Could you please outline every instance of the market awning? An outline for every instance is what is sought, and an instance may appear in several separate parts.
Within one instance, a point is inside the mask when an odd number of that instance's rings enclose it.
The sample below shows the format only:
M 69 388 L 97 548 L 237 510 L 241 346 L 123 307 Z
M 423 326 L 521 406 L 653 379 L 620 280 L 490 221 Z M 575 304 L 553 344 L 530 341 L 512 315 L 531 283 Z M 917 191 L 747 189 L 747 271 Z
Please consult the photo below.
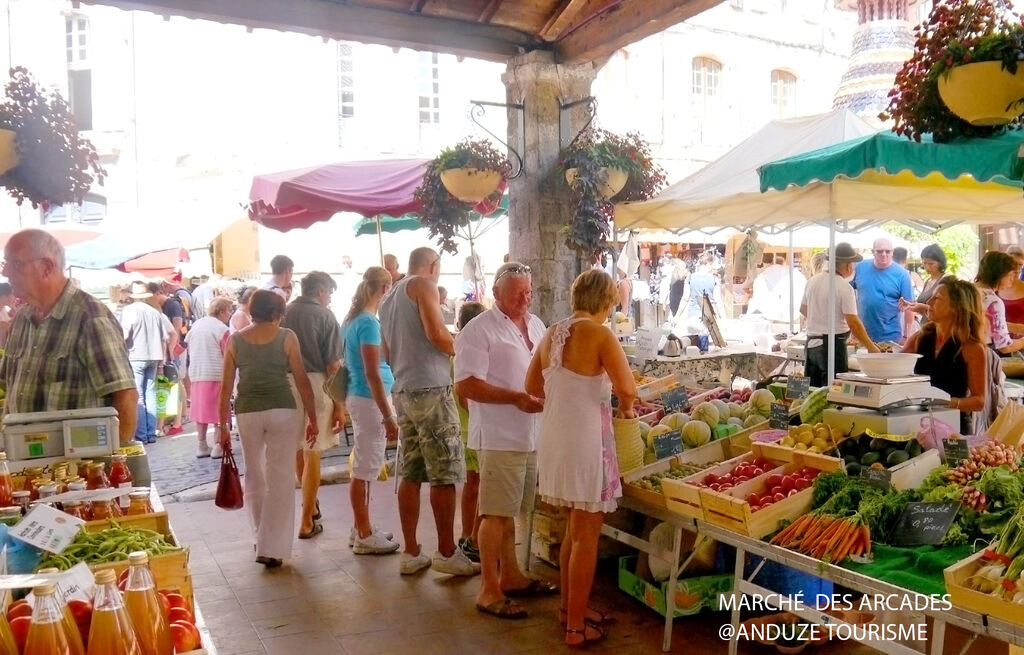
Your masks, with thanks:
M 385 215 L 362 219 L 355 224 L 354 229 L 356 236 L 378 234 L 378 223 L 382 232 L 393 233 L 406 230 L 415 230 L 423 227 L 417 214 L 412 213 L 396 217 Z M 509 195 L 505 193 L 497 207 L 493 212 L 484 216 L 475 211 L 471 211 L 471 220 L 475 221 L 484 218 L 499 218 L 507 214 L 509 203 Z
M 147 254 L 124 262 L 115 268 L 127 273 L 137 273 L 148 278 L 170 278 L 179 268 L 180 263 L 190 261 L 189 251 L 183 248 L 172 248 Z
M 53 236 L 66 248 L 77 243 L 94 239 L 105 233 L 101 228 L 75 223 L 70 224 L 60 223 L 58 224 L 29 225 L 19 229 L 0 232 L 0 250 L 4 247 L 9 239 L 15 234 L 23 229 L 40 229 L 49 233 Z
M 73 245 L 66 249 L 66 266 L 90 269 L 116 268 L 128 272 L 137 272 L 154 277 L 164 276 L 158 273 L 148 274 L 145 270 L 158 271 L 173 270 L 178 261 L 189 261 L 188 250 L 178 245 L 173 245 L 168 238 L 156 238 L 150 234 L 130 234 L 119 231 Z

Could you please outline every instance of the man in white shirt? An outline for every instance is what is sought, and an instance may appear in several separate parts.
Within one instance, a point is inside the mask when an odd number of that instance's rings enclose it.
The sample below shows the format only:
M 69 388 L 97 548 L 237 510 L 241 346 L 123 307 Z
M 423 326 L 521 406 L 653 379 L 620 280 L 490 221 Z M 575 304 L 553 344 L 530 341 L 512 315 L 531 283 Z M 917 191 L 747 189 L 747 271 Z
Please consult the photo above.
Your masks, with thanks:
M 838 243 L 835 250 L 834 273 L 826 270 L 814 276 L 806 285 L 799 312 L 807 318 L 807 337 L 805 375 L 810 378 L 810 386 L 819 387 L 831 382 L 827 379 L 829 322 L 828 315 L 829 297 L 832 292 L 829 279 L 834 279 L 835 304 L 834 338 L 835 348 L 834 373 L 848 372 L 847 340 L 851 332 L 869 352 L 880 352 L 871 340 L 858 316 L 857 301 L 852 287 L 848 281 L 854 274 L 855 264 L 864 258 L 847 243 Z
M 455 344 L 455 383 L 457 395 L 469 401 L 469 446 L 477 450 L 480 470 L 479 511 L 482 517 L 479 533 L 479 545 L 482 579 L 476 602 L 477 610 L 502 618 L 523 618 L 527 611 L 509 597 L 554 593 L 558 588 L 523 575 L 516 558 L 514 519 L 518 513 L 531 511 L 537 482 L 536 441 L 543 400 L 527 394 L 524 389 L 525 378 L 533 353 L 544 335 L 545 327 L 540 319 L 529 312 L 532 295 L 530 268 L 515 261 L 501 265 L 496 273 L 493 291 L 496 305 L 472 321 L 458 334 Z
M 142 443 L 155 443 L 157 427 L 157 407 L 155 381 L 158 371 L 166 359 L 168 342 L 171 336 L 166 327 L 166 320 L 162 313 L 148 302 L 154 296 L 143 282 L 132 283 L 131 299 L 136 300 L 122 309 L 120 321 L 128 351 L 128 359 L 133 371 L 138 395 L 138 417 L 135 438 Z

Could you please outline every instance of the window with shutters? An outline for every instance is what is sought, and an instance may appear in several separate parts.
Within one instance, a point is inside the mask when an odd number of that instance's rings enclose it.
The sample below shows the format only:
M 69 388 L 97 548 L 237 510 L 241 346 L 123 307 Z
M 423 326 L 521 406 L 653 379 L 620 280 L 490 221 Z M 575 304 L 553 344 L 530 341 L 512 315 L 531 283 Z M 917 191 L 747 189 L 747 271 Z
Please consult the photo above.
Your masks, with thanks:
M 795 108 L 796 76 L 784 70 L 772 70 L 771 75 L 771 102 L 776 118 L 786 118 L 795 115 Z

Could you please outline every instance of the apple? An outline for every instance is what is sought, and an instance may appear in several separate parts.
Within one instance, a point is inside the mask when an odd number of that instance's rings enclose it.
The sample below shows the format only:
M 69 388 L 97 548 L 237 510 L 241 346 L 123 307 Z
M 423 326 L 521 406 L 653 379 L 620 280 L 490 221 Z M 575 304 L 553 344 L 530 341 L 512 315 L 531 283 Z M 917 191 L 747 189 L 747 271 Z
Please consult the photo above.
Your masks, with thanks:
M 24 651 L 28 633 L 31 623 L 31 618 L 28 616 L 19 616 L 9 621 L 12 634 L 20 652 Z
M 169 627 L 171 634 L 173 645 L 176 653 L 182 653 L 198 649 L 200 645 L 200 637 L 198 631 L 195 626 L 188 622 L 172 622 Z
M 183 595 L 179 593 L 171 591 L 164 592 L 160 592 L 168 602 L 170 609 L 174 609 L 175 607 L 179 607 L 183 609 L 189 610 L 189 604 Z
M 172 623 L 180 621 L 190 623 L 194 625 L 195 624 L 195 620 L 191 612 L 184 608 L 178 607 L 174 607 L 170 609 L 168 616 L 168 621 Z

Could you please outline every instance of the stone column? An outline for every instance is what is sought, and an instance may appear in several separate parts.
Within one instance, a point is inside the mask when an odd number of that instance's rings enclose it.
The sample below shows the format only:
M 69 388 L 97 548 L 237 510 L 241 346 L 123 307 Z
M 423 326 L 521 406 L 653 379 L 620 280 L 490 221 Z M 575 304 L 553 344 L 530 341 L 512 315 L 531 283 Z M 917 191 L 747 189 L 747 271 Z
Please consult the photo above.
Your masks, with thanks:
M 581 270 L 581 263 L 575 252 L 566 247 L 561 228 L 568 225 L 571 215 L 569 204 L 570 191 L 563 177 L 557 180 L 554 172 L 559 160 L 560 145 L 559 105 L 588 97 L 597 70 L 592 63 L 568 66 L 555 64 L 552 53 L 535 51 L 511 60 L 503 77 L 509 104 L 523 103 L 526 109 L 522 127 L 526 137 L 518 133 L 518 121 L 509 120 L 509 143 L 518 148 L 525 140 L 524 173 L 510 182 L 509 230 L 511 259 L 529 265 L 532 270 L 534 296 L 532 310 L 548 325 L 570 314 L 569 291 L 572 282 Z M 570 140 L 586 122 L 586 110 L 580 105 L 561 117 L 569 123 L 567 131 Z

